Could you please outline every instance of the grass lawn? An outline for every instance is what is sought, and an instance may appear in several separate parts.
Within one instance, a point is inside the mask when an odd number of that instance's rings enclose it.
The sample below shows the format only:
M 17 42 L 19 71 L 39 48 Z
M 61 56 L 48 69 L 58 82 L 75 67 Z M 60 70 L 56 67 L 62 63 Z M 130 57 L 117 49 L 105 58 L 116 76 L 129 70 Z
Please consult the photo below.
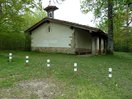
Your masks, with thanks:
M 0 51 L 0 99 L 3 98 L 8 97 L 8 98 L 12 95 L 8 95 L 4 93 L 9 91 L 5 90 L 8 89 L 12 88 L 22 81 L 28 81 L 36 79 L 41 79 L 43 80 L 48 79 L 52 79 L 54 83 L 56 83 L 59 87 L 63 94 L 59 94 L 56 96 L 53 95 L 53 98 L 62 99 L 132 99 L 132 53 L 116 52 L 112 55 L 90 56 L 80 56 L 72 55 L 49 53 L 30 52 L 18 51 Z M 9 63 L 8 61 L 7 63 L 8 57 L 8 52 L 12 52 L 14 56 L 13 57 L 13 62 Z M 110 66 L 113 70 L 113 76 L 112 78 L 108 78 L 108 69 Z M 25 66 L 25 55 L 29 55 L 30 59 L 30 62 L 28 66 Z M 74 61 L 78 63 L 78 72 L 73 72 L 73 65 Z M 14 96 L 19 97 L 19 94 L 25 94 L 24 91 L 19 91 L 10 93 Z M 51 60 L 51 67 L 49 68 L 46 67 L 46 62 L 47 58 Z M 31 99 L 35 99 L 39 98 L 36 94 L 32 94 L 27 98 Z

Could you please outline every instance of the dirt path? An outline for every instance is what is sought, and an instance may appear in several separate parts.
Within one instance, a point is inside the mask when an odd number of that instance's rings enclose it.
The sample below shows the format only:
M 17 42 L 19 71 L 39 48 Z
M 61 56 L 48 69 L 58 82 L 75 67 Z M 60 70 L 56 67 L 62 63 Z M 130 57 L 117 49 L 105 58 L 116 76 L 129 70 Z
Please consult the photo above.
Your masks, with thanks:
M 36 79 L 34 80 L 23 81 L 18 83 L 14 86 L 14 87 L 6 89 L 4 89 L 0 90 L 0 99 L 51 99 L 53 97 L 60 96 L 64 94 L 59 90 L 61 89 L 59 84 L 58 84 L 54 81 L 50 79 Z

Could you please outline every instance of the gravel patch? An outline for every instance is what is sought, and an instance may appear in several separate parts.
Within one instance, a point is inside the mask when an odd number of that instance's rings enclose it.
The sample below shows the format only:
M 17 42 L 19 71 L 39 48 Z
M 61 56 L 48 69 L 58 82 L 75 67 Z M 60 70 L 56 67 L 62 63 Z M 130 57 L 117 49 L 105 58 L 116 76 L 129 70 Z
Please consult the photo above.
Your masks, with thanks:
M 52 99 L 54 97 L 63 95 L 63 94 L 60 89 L 61 89 L 60 87 L 61 85 L 56 82 L 51 79 L 36 79 L 34 80 L 22 81 L 18 83 L 14 86 L 10 88 L 6 89 L 1 89 L 0 92 L 0 99 Z

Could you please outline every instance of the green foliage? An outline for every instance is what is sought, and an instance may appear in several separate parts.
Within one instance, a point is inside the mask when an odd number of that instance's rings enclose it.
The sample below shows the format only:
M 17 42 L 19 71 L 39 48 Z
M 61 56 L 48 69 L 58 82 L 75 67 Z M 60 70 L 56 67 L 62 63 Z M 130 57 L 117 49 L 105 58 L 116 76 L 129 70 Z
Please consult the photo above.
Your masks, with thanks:
M 114 32 L 113 30 L 114 36 L 115 50 L 117 50 L 117 49 L 121 51 L 125 49 L 126 49 L 126 31 L 127 33 L 126 29 L 125 24 L 128 17 L 129 23 L 132 23 L 132 4 L 131 0 L 113 0 L 113 4 L 114 4 L 113 8 L 113 12 Z M 107 0 L 82 0 L 81 4 L 81 8 L 82 12 L 87 13 L 90 11 L 94 11 L 93 12 L 95 16 L 95 20 L 97 20 L 100 22 L 96 26 L 100 28 L 107 33 L 108 31 L 108 25 L 107 10 L 108 10 L 107 7 Z M 132 40 L 130 39 L 132 39 L 132 35 L 131 32 L 132 34 L 131 25 L 129 29 L 128 38 L 127 36 L 128 40 L 129 44 L 128 43 L 129 51 L 132 51 L 132 49 L 130 48 L 132 48 L 131 44 Z M 128 13 L 127 15 L 126 8 L 126 4 L 129 4 L 128 9 Z
M 116 30 L 115 28 L 114 40 L 115 46 L 115 50 L 118 51 L 126 51 L 127 46 L 126 45 L 126 29 L 122 29 L 118 30 L 119 29 Z M 132 51 L 132 28 L 129 28 L 128 37 L 128 51 Z
M 13 0 L 9 1 L 5 0 L 1 3 L 2 7 L 2 14 L 0 15 L 1 19 L 0 17 L 0 23 L 1 27 L 0 28 L 1 32 L 8 32 L 6 31 L 13 32 L 18 32 L 25 31 L 23 30 L 28 27 L 25 27 L 30 24 L 31 25 L 37 21 L 43 18 L 44 18 L 45 14 L 43 10 L 42 11 L 41 2 L 36 3 L 34 0 Z M 29 22 L 29 19 L 31 19 L 31 22 Z M 27 20 L 28 22 L 28 23 L 26 22 Z M 34 17 L 34 21 L 33 19 Z
M 43 18 L 45 17 L 45 13 L 42 8 L 42 2 L 39 0 L 4 0 L 0 1 L 0 33 L 0 49 L 21 49 L 21 47 L 17 48 L 17 46 L 22 46 L 22 50 L 27 42 L 26 37 L 26 36 L 24 32 L 25 30 L 34 24 L 39 21 Z M 12 46 L 14 47 L 11 47 Z

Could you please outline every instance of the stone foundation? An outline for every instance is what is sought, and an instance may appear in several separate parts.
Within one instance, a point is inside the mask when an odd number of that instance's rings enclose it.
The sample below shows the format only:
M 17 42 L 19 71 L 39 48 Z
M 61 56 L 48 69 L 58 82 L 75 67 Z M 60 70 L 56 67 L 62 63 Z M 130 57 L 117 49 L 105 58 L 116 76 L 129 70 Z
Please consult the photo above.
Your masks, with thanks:
M 64 53 L 71 54 L 75 54 L 75 50 L 71 48 L 67 48 L 57 47 L 32 47 L 32 51 L 46 52 L 50 52 L 59 53 Z
M 88 54 L 92 54 L 91 50 L 89 49 L 81 48 L 77 48 L 75 52 L 75 53 L 79 55 Z
M 74 54 L 82 55 L 83 54 L 92 54 L 91 49 L 77 48 L 75 50 L 71 48 L 67 48 L 57 47 L 44 47 L 46 48 L 42 47 L 32 47 L 32 51 L 46 52 L 50 52 L 59 53 Z M 105 50 L 96 50 L 96 54 L 95 52 L 96 55 L 101 54 L 105 54 Z

